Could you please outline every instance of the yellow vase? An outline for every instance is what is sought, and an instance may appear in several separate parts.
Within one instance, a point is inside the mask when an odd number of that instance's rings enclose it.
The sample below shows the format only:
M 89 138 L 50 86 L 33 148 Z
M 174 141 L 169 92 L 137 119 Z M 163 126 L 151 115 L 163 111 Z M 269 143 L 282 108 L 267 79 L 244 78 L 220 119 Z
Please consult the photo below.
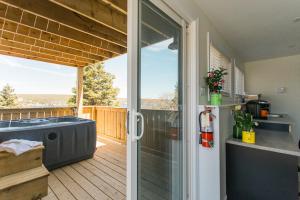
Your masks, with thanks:
M 254 144 L 255 142 L 255 132 L 253 131 L 242 131 L 242 142 L 247 143 Z

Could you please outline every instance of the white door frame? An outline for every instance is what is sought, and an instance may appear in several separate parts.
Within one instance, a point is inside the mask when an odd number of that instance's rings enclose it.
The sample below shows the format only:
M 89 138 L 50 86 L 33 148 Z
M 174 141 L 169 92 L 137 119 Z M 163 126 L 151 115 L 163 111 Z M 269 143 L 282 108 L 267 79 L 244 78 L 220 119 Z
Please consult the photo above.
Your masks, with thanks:
M 137 200 L 137 165 L 132 165 L 132 163 L 137 163 L 137 142 L 133 143 L 132 139 L 137 129 L 137 122 L 134 115 L 133 116 L 132 111 L 137 109 L 137 87 L 138 81 L 137 77 L 138 57 L 138 10 L 138 0 L 128 0 L 127 3 L 128 4 L 127 9 L 127 53 L 128 57 L 127 62 L 127 99 L 128 103 L 127 120 L 127 180 L 126 184 L 127 188 L 126 193 L 126 200 Z
M 196 200 L 198 196 L 197 171 L 198 161 L 197 157 L 198 153 L 196 144 L 198 144 L 197 139 L 197 114 L 196 110 L 197 106 L 198 88 L 197 82 L 198 78 L 197 68 L 198 64 L 198 45 L 195 43 L 198 43 L 198 22 L 197 20 L 193 22 L 189 19 L 185 17 L 179 16 L 177 12 L 173 12 L 176 8 L 168 2 L 164 0 L 149 0 L 183 27 L 183 41 L 183 82 L 184 86 L 183 90 L 184 120 L 184 124 L 183 131 L 185 135 L 183 139 L 183 199 L 187 199 Z M 138 0 L 128 0 L 128 15 L 127 40 L 128 48 L 127 74 L 128 80 L 127 91 L 129 117 L 128 118 L 129 122 L 127 127 L 128 131 L 127 140 L 127 200 L 137 200 L 137 165 L 132 165 L 132 163 L 137 163 L 137 142 L 132 142 L 132 139 L 136 133 L 137 127 L 137 120 L 135 114 L 137 107 L 137 89 L 138 47 Z M 187 30 L 187 24 L 191 24 Z

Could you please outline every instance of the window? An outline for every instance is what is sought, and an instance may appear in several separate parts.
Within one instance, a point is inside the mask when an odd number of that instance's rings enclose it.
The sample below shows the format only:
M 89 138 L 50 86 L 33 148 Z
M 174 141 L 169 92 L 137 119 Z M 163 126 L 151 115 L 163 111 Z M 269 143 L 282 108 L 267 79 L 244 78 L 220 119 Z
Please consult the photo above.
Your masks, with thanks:
M 235 79 L 235 94 L 238 95 L 244 95 L 244 75 L 243 71 L 236 66 L 234 67 Z
M 210 62 L 210 70 L 214 69 L 215 68 L 219 68 L 221 67 L 227 69 L 228 75 L 227 74 L 224 78 L 224 82 L 223 91 L 221 92 L 227 93 L 225 94 L 231 95 L 231 90 L 232 86 L 231 82 L 232 78 L 231 79 L 232 69 L 232 64 L 230 59 L 229 59 L 218 50 L 212 45 L 210 45 L 210 56 L 209 54 Z

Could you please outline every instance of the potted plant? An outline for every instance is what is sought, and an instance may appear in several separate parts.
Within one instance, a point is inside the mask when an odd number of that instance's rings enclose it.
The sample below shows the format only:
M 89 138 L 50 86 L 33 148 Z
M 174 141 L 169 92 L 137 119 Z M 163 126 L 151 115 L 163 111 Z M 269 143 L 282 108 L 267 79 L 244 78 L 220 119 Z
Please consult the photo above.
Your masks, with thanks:
M 242 137 L 242 141 L 246 143 L 251 143 L 251 144 L 255 143 L 255 133 L 253 128 L 258 125 L 258 123 L 253 121 L 253 116 L 249 113 L 245 113 L 244 116 L 243 126 Z
M 241 109 L 241 106 L 236 106 L 234 112 L 233 110 L 233 115 L 235 123 L 233 127 L 233 138 L 240 139 L 242 139 L 242 135 L 244 119 L 244 113 Z
M 209 88 L 210 94 L 210 101 L 211 105 L 221 105 L 222 103 L 222 98 L 221 91 L 223 87 L 224 83 L 224 76 L 227 75 L 226 69 L 222 68 L 214 69 L 208 72 L 208 76 L 206 78 L 206 82 Z

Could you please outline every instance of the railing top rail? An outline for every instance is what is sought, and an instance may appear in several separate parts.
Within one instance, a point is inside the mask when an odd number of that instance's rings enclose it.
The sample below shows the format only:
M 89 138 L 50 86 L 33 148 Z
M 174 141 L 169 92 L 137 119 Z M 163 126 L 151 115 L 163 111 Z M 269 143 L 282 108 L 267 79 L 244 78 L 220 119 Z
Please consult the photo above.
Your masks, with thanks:
M 0 108 L 0 111 L 7 111 L 22 110 L 47 110 L 62 109 L 73 109 L 77 107 L 24 107 L 26 108 L 20 107 L 22 108 Z
M 101 109 L 122 109 L 127 110 L 127 108 L 122 107 L 106 106 L 83 106 L 83 108 L 94 108 L 98 109 L 96 108 Z M 146 108 L 141 110 L 147 111 L 151 112 L 149 111 L 157 112 L 155 111 L 160 112 L 176 112 L 179 110 L 165 109 L 156 109 Z
M 97 105 L 93 106 L 82 106 L 87 108 L 92 107 L 106 108 L 122 108 L 124 107 L 110 106 L 102 106 L 98 105 L 100 106 Z

